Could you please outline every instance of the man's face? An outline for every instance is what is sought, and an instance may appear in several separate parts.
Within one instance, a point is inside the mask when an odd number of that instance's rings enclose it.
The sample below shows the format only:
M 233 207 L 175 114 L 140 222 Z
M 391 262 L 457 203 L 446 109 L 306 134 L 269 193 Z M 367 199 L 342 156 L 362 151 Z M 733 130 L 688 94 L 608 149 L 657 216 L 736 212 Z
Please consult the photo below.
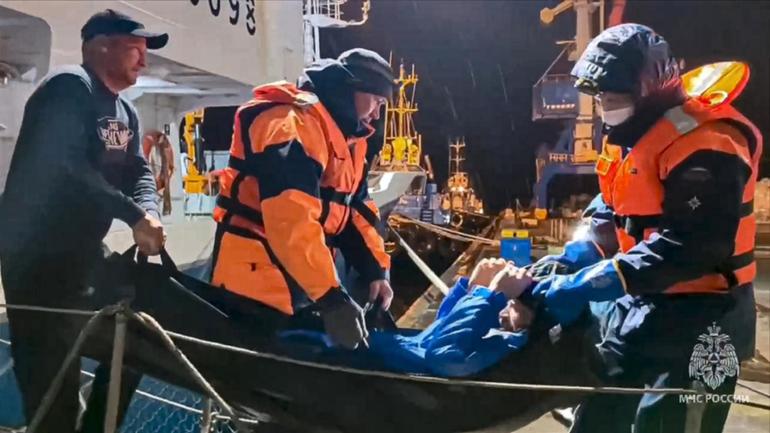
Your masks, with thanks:
M 510 332 L 518 332 L 528 328 L 534 320 L 534 312 L 522 303 L 517 300 L 510 300 L 507 305 L 499 314 L 499 322 L 502 330 Z
M 623 93 L 607 92 L 601 92 L 595 96 L 595 100 L 601 108 L 602 121 L 609 126 L 616 126 L 623 123 L 633 116 L 635 105 L 632 95 Z
M 127 88 L 135 84 L 140 73 L 146 66 L 146 58 L 147 50 L 146 41 L 143 37 L 127 36 L 112 36 L 107 46 L 106 63 L 107 73 L 112 81 Z
M 363 122 L 369 125 L 374 121 L 379 119 L 382 107 L 386 102 L 386 98 L 374 94 L 355 91 L 354 96 L 355 108 L 359 121 Z

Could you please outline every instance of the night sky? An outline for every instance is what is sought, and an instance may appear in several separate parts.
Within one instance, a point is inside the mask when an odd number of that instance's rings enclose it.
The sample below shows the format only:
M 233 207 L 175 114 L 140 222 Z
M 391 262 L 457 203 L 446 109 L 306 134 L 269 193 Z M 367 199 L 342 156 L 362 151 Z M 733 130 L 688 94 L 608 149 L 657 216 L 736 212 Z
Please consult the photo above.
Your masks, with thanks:
M 403 59 L 407 65 L 415 63 L 420 79 L 416 97 L 420 110 L 415 120 L 418 131 L 423 134 L 424 153 L 430 154 L 438 181 L 446 180 L 448 141 L 455 136 L 466 136 L 466 168 L 489 209 L 495 211 L 508 205 L 517 197 L 528 204 L 535 179 L 534 155 L 537 144 L 555 141 L 562 127 L 558 121 L 531 122 L 531 88 L 561 50 L 554 42 L 573 38 L 575 29 L 574 11 L 564 13 L 548 28 L 539 23 L 540 8 L 555 6 L 559 1 L 518 0 L 498 1 L 373 0 L 369 20 L 363 27 L 322 30 L 322 56 L 335 57 L 346 49 L 359 46 L 379 51 L 386 59 L 391 49 L 395 59 Z M 736 104 L 762 131 L 765 137 L 770 137 L 770 1 L 628 0 L 623 21 L 646 24 L 662 34 L 670 43 L 676 56 L 684 59 L 688 69 L 708 62 L 735 59 L 747 61 L 752 69 L 752 79 Z M 360 1 L 352 0 L 346 11 L 351 18 L 360 16 Z M 769 150 L 763 158 L 762 175 L 770 175 L 770 154 Z

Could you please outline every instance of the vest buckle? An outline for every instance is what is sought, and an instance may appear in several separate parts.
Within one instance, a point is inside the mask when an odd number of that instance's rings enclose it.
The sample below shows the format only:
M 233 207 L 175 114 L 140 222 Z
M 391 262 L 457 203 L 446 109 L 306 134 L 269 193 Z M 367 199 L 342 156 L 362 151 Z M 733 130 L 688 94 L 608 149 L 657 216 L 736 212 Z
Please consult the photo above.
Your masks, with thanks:
M 603 176 L 607 175 L 615 160 L 603 154 L 600 154 L 598 158 L 596 163 L 595 170 L 598 175 Z

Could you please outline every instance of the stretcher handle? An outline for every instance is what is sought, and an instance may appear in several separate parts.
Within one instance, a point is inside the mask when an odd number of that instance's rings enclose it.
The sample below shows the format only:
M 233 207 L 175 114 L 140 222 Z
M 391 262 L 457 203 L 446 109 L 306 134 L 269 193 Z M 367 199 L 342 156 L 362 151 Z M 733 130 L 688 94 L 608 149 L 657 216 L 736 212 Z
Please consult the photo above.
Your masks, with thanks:
M 176 280 L 175 275 L 179 273 L 177 266 L 163 247 L 160 252 L 161 264 L 162 268 L 166 271 L 173 282 L 174 283 L 170 285 L 187 296 L 191 297 L 208 308 L 215 313 L 225 318 L 231 317 L 208 301 Z M 137 245 L 134 245 L 120 255 L 132 261 L 136 258 L 136 264 L 144 265 L 148 263 L 148 257 L 144 254 L 138 251 Z
M 168 253 L 165 248 L 161 248 L 159 255 L 161 260 L 161 266 L 172 274 L 178 272 L 178 267 Z M 148 264 L 148 256 L 138 251 L 137 245 L 134 245 L 131 247 L 122 254 L 122 256 L 131 258 L 136 257 L 136 262 L 141 265 Z
M 379 298 L 373 303 L 367 303 L 364 307 L 366 324 L 370 324 L 376 329 L 380 329 L 386 331 L 393 331 L 398 329 L 397 325 L 391 313 L 382 309 L 382 302 Z

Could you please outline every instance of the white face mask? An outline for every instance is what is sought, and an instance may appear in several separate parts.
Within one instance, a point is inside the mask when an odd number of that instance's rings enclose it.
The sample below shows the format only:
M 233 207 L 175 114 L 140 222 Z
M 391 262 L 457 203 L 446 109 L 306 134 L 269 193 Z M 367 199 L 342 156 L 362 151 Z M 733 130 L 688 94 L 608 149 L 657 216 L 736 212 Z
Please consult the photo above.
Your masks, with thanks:
M 630 106 L 607 111 L 603 110 L 601 116 L 604 123 L 609 126 L 615 126 L 619 125 L 623 123 L 633 116 L 634 112 L 634 106 Z

